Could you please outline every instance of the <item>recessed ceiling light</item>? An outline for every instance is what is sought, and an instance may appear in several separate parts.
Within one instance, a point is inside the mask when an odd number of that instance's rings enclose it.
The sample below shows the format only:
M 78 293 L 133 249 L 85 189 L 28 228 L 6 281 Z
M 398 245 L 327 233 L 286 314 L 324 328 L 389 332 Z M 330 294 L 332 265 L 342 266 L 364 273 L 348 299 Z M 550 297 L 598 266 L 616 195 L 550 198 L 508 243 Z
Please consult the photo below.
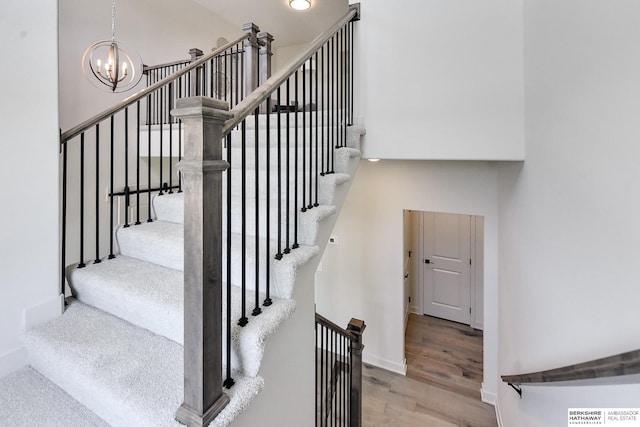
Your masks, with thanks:
M 289 4 L 291 8 L 299 11 L 303 11 L 309 9 L 311 6 L 311 1 L 309 0 L 289 0 Z
M 377 158 L 369 158 L 368 160 L 371 162 L 377 162 L 381 159 Z

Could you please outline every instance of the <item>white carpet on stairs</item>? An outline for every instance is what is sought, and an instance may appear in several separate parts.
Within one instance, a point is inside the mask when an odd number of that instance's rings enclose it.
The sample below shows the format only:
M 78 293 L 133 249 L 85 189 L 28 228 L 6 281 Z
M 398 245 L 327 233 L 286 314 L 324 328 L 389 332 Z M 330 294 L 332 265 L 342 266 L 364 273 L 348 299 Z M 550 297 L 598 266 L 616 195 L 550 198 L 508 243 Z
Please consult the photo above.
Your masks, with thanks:
M 117 230 L 117 239 L 120 251 L 123 255 L 178 270 L 182 270 L 184 265 L 183 236 L 183 225 L 162 221 L 156 221 Z M 261 292 L 266 293 L 265 272 L 268 258 L 271 268 L 270 292 L 272 296 L 288 300 L 292 297 L 298 267 L 302 265 L 318 254 L 319 247 L 302 245 L 279 260 L 274 259 L 278 249 L 277 240 L 270 240 L 269 257 L 265 256 L 267 240 L 260 237 L 258 245 L 260 275 L 259 279 Z M 256 279 L 255 264 L 256 242 L 254 237 L 248 235 L 245 242 L 246 254 L 245 282 L 249 290 Z M 242 236 L 236 233 L 231 233 L 232 259 L 238 260 L 242 259 Z M 242 265 L 238 262 L 232 263 L 231 282 L 233 286 L 242 286 Z M 226 235 L 223 239 L 223 254 L 226 253 Z M 223 262 L 223 278 L 226 278 L 226 262 Z M 284 251 L 284 244 L 280 247 Z
M 67 277 L 74 295 L 80 301 L 117 316 L 135 325 L 142 327 L 179 343 L 183 343 L 183 272 L 124 256 L 119 255 L 115 259 L 105 260 L 98 264 L 90 264 L 79 270 L 74 264 L 67 269 Z M 236 324 L 241 315 L 241 293 L 238 287 L 232 286 L 232 351 L 231 360 L 233 369 L 242 369 L 245 375 L 252 377 L 257 375 L 262 359 L 267 338 L 295 311 L 295 300 L 272 298 L 273 305 L 263 308 L 263 312 L 258 316 L 251 315 L 255 299 L 255 293 L 247 290 L 247 315 L 250 321 L 244 328 Z M 224 355 L 226 350 L 226 329 L 223 329 Z M 226 325 L 226 309 L 222 314 L 223 325 Z M 223 284 L 223 300 L 226 301 L 226 285 Z M 264 300 L 265 294 L 259 296 L 260 305 Z
M 180 426 L 174 419 L 176 410 L 182 402 L 183 390 L 183 349 L 180 345 L 80 302 L 73 301 L 62 316 L 42 326 L 25 333 L 24 341 L 30 356 L 31 365 L 112 426 Z M 226 426 L 244 409 L 263 387 L 262 377 L 247 378 L 235 372 L 236 385 L 229 391 L 230 403 L 214 421 L 213 426 Z
M 109 425 L 59 387 L 44 377 L 30 366 L 0 378 L 0 426 L 15 427 L 108 427 Z

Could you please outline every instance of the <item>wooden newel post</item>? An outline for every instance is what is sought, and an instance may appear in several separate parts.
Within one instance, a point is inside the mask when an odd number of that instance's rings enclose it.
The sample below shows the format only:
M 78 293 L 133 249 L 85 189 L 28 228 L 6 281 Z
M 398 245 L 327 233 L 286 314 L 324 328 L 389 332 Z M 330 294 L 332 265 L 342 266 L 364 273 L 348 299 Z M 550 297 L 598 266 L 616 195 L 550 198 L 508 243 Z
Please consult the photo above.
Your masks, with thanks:
M 253 23 L 247 23 L 243 25 L 243 31 L 249 35 L 244 41 L 243 47 L 244 51 L 244 92 L 243 97 L 245 97 L 258 87 L 258 70 L 259 48 L 258 37 L 259 27 Z
M 230 166 L 222 157 L 222 129 L 224 122 L 232 117 L 227 102 L 205 97 L 179 98 L 171 114 L 184 122 L 184 158 L 177 166 L 181 172 L 184 197 L 184 402 L 176 412 L 176 420 L 189 426 L 207 426 L 230 401 L 222 387 L 222 174 Z
M 362 425 L 362 352 L 364 348 L 362 341 L 362 334 L 366 327 L 364 321 L 358 319 L 352 318 L 346 329 L 351 332 L 357 337 L 357 341 L 352 342 L 352 353 L 350 403 L 350 427 L 358 427 Z

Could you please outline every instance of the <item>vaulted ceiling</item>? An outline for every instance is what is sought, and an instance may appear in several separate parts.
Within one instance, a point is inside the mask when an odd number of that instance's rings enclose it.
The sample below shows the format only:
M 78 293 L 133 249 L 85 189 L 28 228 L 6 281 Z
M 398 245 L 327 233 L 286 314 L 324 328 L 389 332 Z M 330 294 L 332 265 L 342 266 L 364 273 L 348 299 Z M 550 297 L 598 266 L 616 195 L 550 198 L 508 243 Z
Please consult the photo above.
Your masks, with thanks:
M 312 0 L 311 8 L 303 12 L 296 11 L 290 8 L 288 0 L 193 0 L 203 6 L 210 9 L 239 28 L 245 23 L 252 22 L 259 26 L 261 30 L 271 33 L 275 37 L 274 46 L 285 46 L 309 42 L 347 12 L 348 6 L 348 0 Z

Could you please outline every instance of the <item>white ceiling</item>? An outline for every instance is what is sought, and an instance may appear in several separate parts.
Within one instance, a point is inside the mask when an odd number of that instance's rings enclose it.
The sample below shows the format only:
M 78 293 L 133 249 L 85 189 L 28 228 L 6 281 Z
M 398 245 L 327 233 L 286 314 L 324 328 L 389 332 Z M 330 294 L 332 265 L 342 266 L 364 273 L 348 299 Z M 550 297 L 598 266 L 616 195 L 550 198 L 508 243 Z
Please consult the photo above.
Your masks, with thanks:
M 304 43 L 308 43 L 347 12 L 348 8 L 348 0 L 312 0 L 311 8 L 303 12 L 295 11 L 288 6 L 288 0 L 193 0 L 211 10 L 239 28 L 245 23 L 252 22 L 259 26 L 261 30 L 271 33 L 274 37 L 274 46 L 279 47 Z

